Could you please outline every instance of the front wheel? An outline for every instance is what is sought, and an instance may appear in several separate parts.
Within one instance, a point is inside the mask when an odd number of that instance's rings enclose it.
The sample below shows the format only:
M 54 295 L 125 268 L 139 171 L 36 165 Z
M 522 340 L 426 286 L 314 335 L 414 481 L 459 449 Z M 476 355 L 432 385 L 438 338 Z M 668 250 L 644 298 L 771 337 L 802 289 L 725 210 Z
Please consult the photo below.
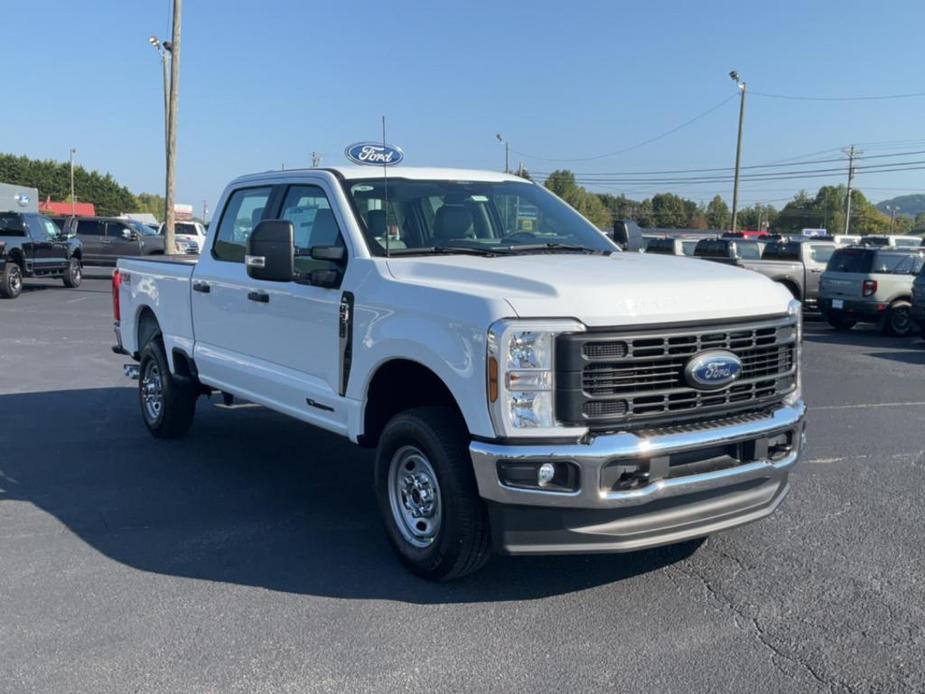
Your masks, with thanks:
M 8 299 L 14 299 L 20 296 L 22 289 L 22 271 L 18 264 L 14 262 L 7 262 L 0 274 L 0 297 Z
M 891 335 L 899 337 L 905 337 L 913 334 L 915 327 L 910 315 L 911 307 L 910 302 L 904 301 L 895 301 L 889 308 L 885 325 L 886 331 Z
M 476 571 L 484 565 L 489 556 L 489 529 L 486 509 L 479 496 L 468 450 L 468 436 L 456 413 L 446 407 L 424 407 L 397 414 L 386 426 L 377 449 L 375 469 L 375 484 L 378 503 L 388 537 L 403 563 L 415 574 L 433 580 L 451 580 Z
M 82 272 L 80 260 L 76 258 L 71 258 L 62 279 L 65 287 L 70 288 L 76 288 L 80 286 L 82 279 Z
M 139 398 L 143 420 L 153 435 L 159 438 L 178 438 L 184 436 L 191 426 L 194 418 L 197 393 L 192 383 L 185 379 L 178 378 L 171 374 L 162 343 L 159 339 L 150 340 L 142 351 L 139 370 Z

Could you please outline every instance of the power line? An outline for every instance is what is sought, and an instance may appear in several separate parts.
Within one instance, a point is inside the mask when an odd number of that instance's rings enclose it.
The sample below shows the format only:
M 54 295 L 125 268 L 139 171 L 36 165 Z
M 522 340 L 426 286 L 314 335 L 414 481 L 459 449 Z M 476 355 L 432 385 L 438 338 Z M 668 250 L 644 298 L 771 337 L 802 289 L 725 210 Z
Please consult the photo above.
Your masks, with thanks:
M 569 162 L 592 161 L 619 155 L 652 143 L 670 135 L 690 125 L 717 110 L 737 96 L 739 92 L 734 92 L 726 98 L 712 107 L 677 126 L 656 136 L 616 151 L 589 157 L 567 158 L 550 158 L 533 155 L 515 150 L 511 151 L 529 159 L 554 162 Z
M 900 99 L 920 97 L 925 97 L 925 92 L 917 92 L 898 94 L 869 96 L 843 96 L 833 97 L 813 96 L 789 95 L 750 91 L 751 94 L 767 98 L 772 98 L 788 100 L 809 101 L 835 102 L 846 101 L 870 101 Z

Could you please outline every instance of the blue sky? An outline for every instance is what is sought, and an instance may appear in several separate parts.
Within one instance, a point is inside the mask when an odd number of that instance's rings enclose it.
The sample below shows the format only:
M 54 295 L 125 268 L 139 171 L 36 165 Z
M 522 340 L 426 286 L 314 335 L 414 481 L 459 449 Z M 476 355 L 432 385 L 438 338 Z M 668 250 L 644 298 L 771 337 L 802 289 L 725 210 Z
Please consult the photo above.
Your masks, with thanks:
M 582 162 L 544 161 L 588 157 L 625 148 L 660 134 L 709 109 L 736 92 L 727 72 L 735 67 L 753 91 L 789 95 L 848 96 L 925 92 L 925 65 L 920 46 L 925 3 L 917 2 L 580 2 L 305 2 L 274 0 L 251 3 L 186 0 L 184 18 L 178 165 L 178 201 L 212 205 L 230 178 L 252 171 L 309 165 L 312 150 L 324 153 L 324 164 L 342 163 L 345 144 L 378 137 L 380 115 L 388 117 L 388 140 L 405 148 L 407 164 L 503 168 L 503 147 L 493 137 L 499 131 L 511 142 L 513 162 L 538 172 L 564 166 L 581 173 L 727 167 L 735 160 L 736 98 L 676 133 L 618 156 Z M 80 164 L 108 172 L 135 192 L 163 190 L 163 110 L 160 64 L 147 36 L 168 34 L 169 0 L 100 0 L 90 3 L 38 0 L 17 4 L 4 0 L 3 16 L 15 16 L 15 28 L 4 35 L 7 96 L 0 120 L 0 151 L 66 161 L 69 147 L 77 147 Z M 924 98 L 841 102 L 790 101 L 752 95 L 747 110 L 743 166 L 801 157 L 829 158 L 854 141 L 870 154 L 925 150 Z M 857 185 L 876 200 L 907 192 L 925 192 L 925 171 L 859 175 Z M 706 201 L 717 192 L 731 199 L 731 183 L 591 187 L 641 198 L 663 189 Z M 828 179 L 744 183 L 743 198 L 781 205 L 797 188 L 844 181 L 844 173 Z M 925 160 L 925 155 L 910 155 L 899 160 Z

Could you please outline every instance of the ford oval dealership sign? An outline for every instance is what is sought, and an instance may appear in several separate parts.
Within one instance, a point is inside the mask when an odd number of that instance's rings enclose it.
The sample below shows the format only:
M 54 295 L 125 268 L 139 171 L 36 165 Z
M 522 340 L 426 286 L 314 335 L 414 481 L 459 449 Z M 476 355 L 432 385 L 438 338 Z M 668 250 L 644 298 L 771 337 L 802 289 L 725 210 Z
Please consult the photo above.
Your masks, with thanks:
M 362 142 L 348 146 L 345 151 L 345 156 L 351 161 L 359 165 L 390 166 L 400 163 L 405 158 L 401 148 L 382 143 Z

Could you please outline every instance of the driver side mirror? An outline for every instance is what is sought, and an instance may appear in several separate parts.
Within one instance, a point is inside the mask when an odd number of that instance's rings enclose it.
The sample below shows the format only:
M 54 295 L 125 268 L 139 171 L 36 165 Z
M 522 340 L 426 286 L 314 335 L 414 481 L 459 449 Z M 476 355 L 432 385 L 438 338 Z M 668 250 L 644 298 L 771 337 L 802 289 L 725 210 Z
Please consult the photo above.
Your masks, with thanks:
M 278 282 L 292 281 L 294 274 L 293 260 L 294 256 L 294 228 L 291 222 L 280 220 L 264 220 L 257 225 L 247 239 L 245 263 L 248 276 L 255 279 Z
M 123 239 L 130 241 L 138 240 L 139 236 L 138 232 L 134 230 L 123 227 L 122 234 Z

